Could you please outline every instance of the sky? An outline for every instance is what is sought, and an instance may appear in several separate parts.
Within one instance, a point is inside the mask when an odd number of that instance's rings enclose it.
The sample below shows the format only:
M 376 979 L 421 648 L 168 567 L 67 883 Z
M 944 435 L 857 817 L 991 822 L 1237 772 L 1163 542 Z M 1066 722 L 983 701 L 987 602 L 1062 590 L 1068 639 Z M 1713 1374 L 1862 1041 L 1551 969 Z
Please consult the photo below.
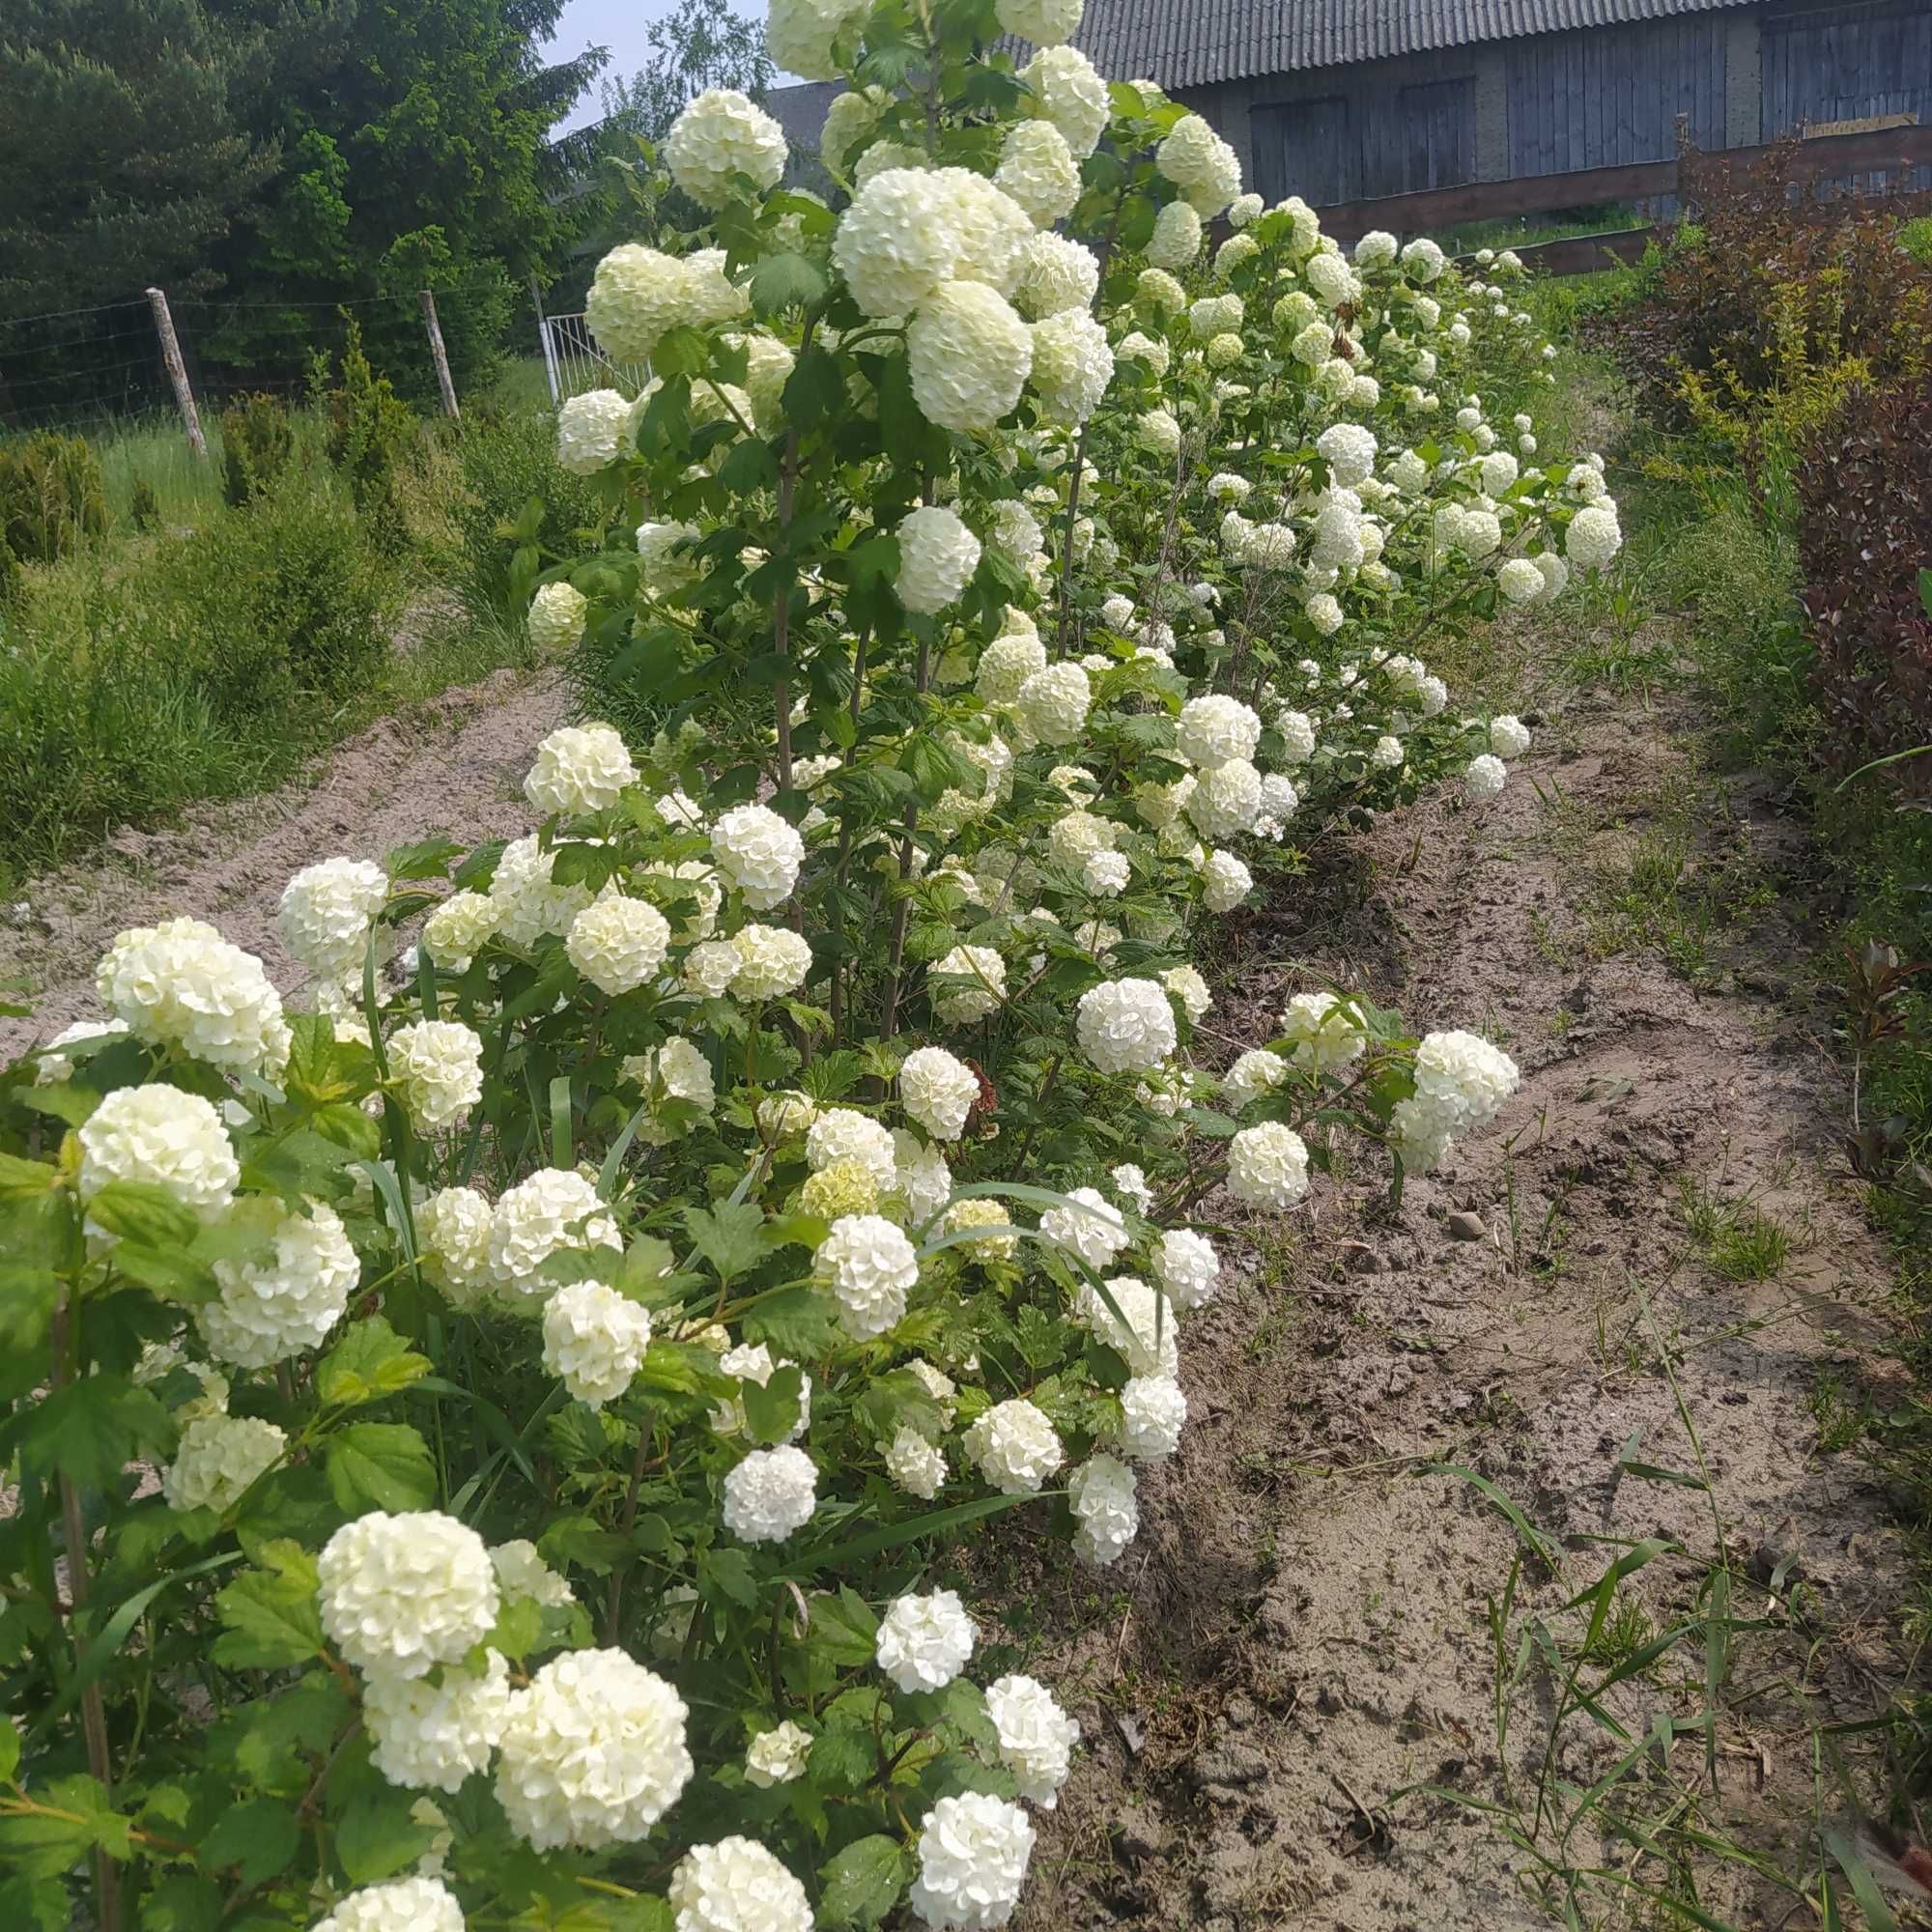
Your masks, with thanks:
M 646 36 L 650 23 L 673 11 L 675 0 L 569 0 L 549 48 L 556 58 L 568 57 L 598 43 L 611 49 L 611 61 L 605 74 L 632 75 L 644 66 L 650 54 Z M 594 82 L 558 132 L 590 124 L 601 117 L 601 82 Z M 737 0 L 737 11 L 762 15 L 765 10 L 762 0 Z

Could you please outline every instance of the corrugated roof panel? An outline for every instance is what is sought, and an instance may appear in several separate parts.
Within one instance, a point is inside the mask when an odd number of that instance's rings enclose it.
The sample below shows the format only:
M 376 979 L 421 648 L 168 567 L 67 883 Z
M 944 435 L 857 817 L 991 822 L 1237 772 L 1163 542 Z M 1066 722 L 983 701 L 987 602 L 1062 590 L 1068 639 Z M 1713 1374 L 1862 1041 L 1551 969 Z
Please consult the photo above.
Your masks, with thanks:
M 1090 0 L 1075 42 L 1109 77 L 1151 77 L 1170 89 L 1442 49 L 1545 32 L 1623 24 L 1751 4 L 1754 0 Z

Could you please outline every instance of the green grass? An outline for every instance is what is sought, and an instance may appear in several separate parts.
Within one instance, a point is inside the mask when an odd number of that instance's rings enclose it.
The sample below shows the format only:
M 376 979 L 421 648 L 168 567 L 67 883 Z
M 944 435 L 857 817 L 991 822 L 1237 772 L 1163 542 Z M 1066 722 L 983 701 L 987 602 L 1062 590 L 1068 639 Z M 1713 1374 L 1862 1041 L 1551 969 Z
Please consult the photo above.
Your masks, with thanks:
M 96 440 L 111 511 L 107 536 L 57 564 L 27 569 L 20 605 L 0 614 L 0 890 L 12 894 L 30 873 L 70 860 L 120 825 L 167 821 L 201 803 L 242 795 L 284 781 L 307 756 L 378 717 L 529 658 L 521 616 L 503 598 L 497 525 L 522 507 L 553 435 L 546 419 L 504 403 L 480 410 L 461 437 L 427 429 L 398 478 L 399 514 L 372 526 L 327 461 L 319 414 L 296 412 L 296 458 L 272 496 L 238 511 L 223 501 L 217 421 L 208 462 L 194 460 L 174 419 L 128 423 Z M 158 498 L 157 529 L 135 532 L 130 511 L 137 480 Z
M 1500 251 L 1567 238 L 1615 232 L 1644 225 L 1635 209 L 1627 205 L 1615 204 L 1467 223 L 1453 227 L 1435 238 L 1449 255 L 1468 254 L 1486 247 Z
M 1745 1284 L 1773 1279 L 1782 1272 L 1794 1249 L 1794 1236 L 1780 1221 L 1745 1200 L 1727 1199 L 1688 1177 L 1680 1181 L 1679 1198 L 1680 1215 L 1691 1239 L 1712 1270 L 1730 1282 Z

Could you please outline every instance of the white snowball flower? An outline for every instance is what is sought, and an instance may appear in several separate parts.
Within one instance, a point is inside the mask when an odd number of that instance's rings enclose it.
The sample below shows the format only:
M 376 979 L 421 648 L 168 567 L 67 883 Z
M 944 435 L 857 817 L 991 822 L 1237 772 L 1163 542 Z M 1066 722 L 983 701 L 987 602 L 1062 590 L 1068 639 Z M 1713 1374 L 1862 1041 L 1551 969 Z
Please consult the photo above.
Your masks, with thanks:
M 426 1677 L 405 1677 L 380 1672 L 370 1676 L 363 1690 L 362 1718 L 373 1747 L 371 1756 L 375 1768 L 390 1784 L 457 1793 L 469 1776 L 488 1767 L 508 1714 L 511 1695 L 506 1659 L 492 1649 L 483 1675 L 471 1675 L 462 1664 L 444 1664 L 440 1685 L 432 1685 Z
M 1490 729 L 1491 749 L 1496 755 L 1505 759 L 1521 757 L 1529 749 L 1532 737 L 1528 729 L 1514 714 L 1502 714 L 1492 719 Z
M 1254 1049 L 1242 1053 L 1222 1077 L 1222 1088 L 1237 1111 L 1260 1094 L 1280 1084 L 1289 1074 L 1289 1063 L 1280 1056 L 1266 1049 Z
M 965 1130 L 968 1115 L 980 1097 L 979 1078 L 962 1061 L 943 1048 L 930 1046 L 915 1049 L 900 1066 L 899 1079 L 901 1102 L 909 1116 L 933 1138 L 943 1141 L 956 1140 Z
M 162 1083 L 145 1087 L 118 1089 L 104 1097 L 77 1132 L 81 1159 L 77 1186 L 84 1202 L 114 1181 L 156 1186 L 206 1223 L 218 1220 L 233 1198 L 241 1171 L 219 1113 L 207 1099 Z
M 745 1771 L 748 1783 L 766 1789 L 795 1780 L 805 1772 L 812 1744 L 812 1735 L 789 1719 L 754 1738 L 747 1749 Z
M 1544 579 L 1543 602 L 1549 602 L 1560 596 L 1568 582 L 1569 565 L 1561 554 L 1551 552 L 1540 553 L 1531 559 Z
M 664 142 L 663 156 L 677 185 L 706 209 L 720 209 L 743 194 L 733 177 L 746 176 L 758 194 L 779 185 L 789 152 L 781 125 L 740 91 L 711 88 L 692 99 L 676 119 Z
M 830 1287 L 840 1308 L 841 1327 L 855 1339 L 866 1339 L 888 1332 L 903 1318 L 908 1292 L 917 1284 L 919 1271 L 912 1243 L 898 1226 L 877 1214 L 845 1215 L 835 1222 L 814 1257 L 814 1270 Z
M 1151 1213 L 1153 1204 L 1152 1192 L 1147 1181 L 1143 1169 L 1133 1163 L 1121 1163 L 1109 1169 L 1109 1177 L 1119 1193 L 1133 1204 L 1137 1211 L 1144 1215 Z
M 425 1272 L 440 1287 L 452 1307 L 468 1307 L 479 1298 L 492 1284 L 487 1256 L 492 1209 L 484 1195 L 465 1185 L 442 1188 L 415 1208 L 417 1251 Z
M 1171 350 L 1164 339 L 1151 338 L 1137 329 L 1131 331 L 1121 340 L 1116 349 L 1117 358 L 1138 360 L 1148 365 L 1156 376 L 1166 376 L 1171 363 Z
M 1044 48 L 1065 43 L 1079 27 L 1086 0 L 997 0 L 996 15 L 1002 32 Z
M 980 1413 L 961 1437 L 966 1454 L 987 1484 L 1006 1494 L 1038 1493 L 1045 1481 L 1059 1469 L 1065 1459 L 1065 1450 L 1048 1417 L 1032 1402 L 1017 1397 L 998 1404 Z
M 438 1877 L 416 1876 L 363 1888 L 348 1894 L 312 1928 L 312 1932 L 465 1932 L 465 1919 L 458 1901 Z
M 1081 735 L 1092 701 L 1092 687 L 1086 671 L 1077 664 L 1063 662 L 1048 665 L 1026 678 L 1014 701 L 1014 709 L 1038 742 L 1051 747 L 1072 743 Z
M 693 992 L 707 998 L 721 998 L 731 988 L 744 962 L 738 948 L 731 940 L 708 940 L 694 946 L 686 955 L 683 977 L 684 982 Z
M 948 1469 L 945 1453 L 910 1426 L 901 1426 L 885 1455 L 887 1474 L 896 1487 L 923 1500 L 931 1500 L 947 1479 Z
M 1131 877 L 1131 865 L 1124 855 L 1109 850 L 1094 852 L 1084 861 L 1081 868 L 1083 884 L 1088 892 L 1099 896 L 1117 896 L 1127 888 Z
M 214 927 L 191 919 L 177 919 L 121 932 L 96 969 L 96 989 L 104 1006 L 139 1039 L 180 1047 L 192 1058 L 222 1067 L 251 1072 L 273 1071 L 286 1058 L 290 1039 L 280 1002 L 258 958 L 226 942 Z
M 482 1097 L 481 1037 L 461 1022 L 421 1020 L 399 1027 L 385 1043 L 392 1077 L 400 1083 L 407 1107 L 419 1125 L 433 1129 L 456 1123 Z
M 1504 562 L 1497 571 L 1497 586 L 1509 603 L 1521 605 L 1539 601 L 1546 595 L 1545 576 L 1535 560 L 1523 557 L 1514 557 Z
M 587 476 L 606 469 L 619 457 L 630 435 L 632 404 L 616 389 L 599 388 L 567 397 L 558 413 L 556 454 L 559 467 L 574 474 Z
M 810 1457 L 798 1447 L 788 1444 L 769 1449 L 754 1450 L 725 1475 L 723 1519 L 725 1528 L 746 1543 L 782 1542 L 810 1520 L 816 1502 L 816 1469 Z
M 420 1678 L 438 1663 L 457 1663 L 489 1634 L 498 1611 L 499 1590 L 486 1546 L 476 1532 L 448 1515 L 433 1511 L 393 1514 L 375 1511 L 336 1529 L 318 1557 L 320 1616 L 325 1633 L 349 1663 L 369 1675 Z
M 1176 1021 L 1165 988 L 1157 981 L 1138 978 L 1102 982 L 1087 991 L 1078 1002 L 1076 1027 L 1081 1051 L 1100 1072 L 1110 1074 L 1149 1071 L 1162 1064 L 1177 1046 Z
M 922 302 L 906 334 L 907 367 L 916 402 L 928 420 L 948 429 L 974 434 L 988 431 L 1016 405 L 1033 362 L 1033 339 L 1024 321 L 999 293 L 977 280 L 945 281 Z M 950 603 L 957 590 L 940 600 Z
M 1280 1023 L 1284 1037 L 1293 1043 L 1292 1059 L 1296 1065 L 1324 1073 L 1340 1071 L 1360 1057 L 1367 1044 L 1360 1014 L 1352 1004 L 1325 990 L 1292 996 Z
M 1179 999 L 1191 1024 L 1197 1024 L 1212 1007 L 1211 993 L 1203 976 L 1192 966 L 1183 965 L 1166 970 L 1161 976 L 1160 983 L 1167 991 Z
M 510 1601 L 526 1600 L 548 1607 L 569 1607 L 576 1600 L 568 1582 L 543 1560 L 532 1542 L 519 1538 L 496 1547 L 490 1554 L 503 1599 Z
M 723 813 L 711 831 L 711 852 L 718 870 L 727 885 L 739 891 L 753 910 L 768 910 L 785 901 L 795 886 L 805 854 L 804 842 L 796 829 L 778 813 L 758 804 L 744 804 Z
M 1317 592 L 1306 600 L 1303 612 L 1318 635 L 1324 637 L 1333 636 L 1342 628 L 1346 620 L 1346 614 L 1340 601 L 1328 592 Z
M 1331 482 L 1338 487 L 1352 488 L 1364 482 L 1373 475 L 1378 449 L 1378 440 L 1372 431 L 1353 423 L 1337 423 L 1322 432 L 1316 440 L 1317 452 L 1328 463 Z
M 1599 502 L 1589 504 L 1576 513 L 1566 532 L 1565 547 L 1569 564 L 1576 569 L 1600 569 L 1610 562 L 1622 546 L 1622 535 L 1615 510 Z
M 530 835 L 507 844 L 498 860 L 489 892 L 497 934 L 512 946 L 528 947 L 546 933 L 566 933 L 578 913 L 592 902 L 592 893 L 582 885 L 558 887 L 553 880 L 556 850 L 540 850 L 535 835 Z
M 1232 759 L 1205 772 L 1185 802 L 1186 816 L 1205 839 L 1226 840 L 1252 830 L 1262 811 L 1262 779 L 1254 764 L 1244 759 Z
M 319 1202 L 308 1202 L 305 1212 L 291 1210 L 277 1197 L 250 1196 L 236 1206 L 225 1224 L 239 1233 L 252 1233 L 270 1248 L 264 1258 L 251 1261 L 215 1260 L 213 1267 L 219 1294 L 194 1308 L 195 1322 L 212 1354 L 241 1367 L 266 1367 L 321 1344 L 341 1317 L 360 1275 L 357 1256 L 334 1208 Z
M 1130 1378 L 1122 1391 L 1122 1422 L 1119 1440 L 1127 1458 L 1143 1462 L 1163 1460 L 1176 1452 L 1187 1413 L 1186 1400 L 1177 1380 L 1163 1375 L 1141 1375 Z
M 675 1915 L 675 1932 L 812 1932 L 814 1920 L 807 1890 L 791 1870 L 764 1846 L 744 1835 L 730 1835 L 715 1843 L 693 1846 L 674 1867 L 666 1892 Z
M 690 547 L 700 540 L 702 533 L 696 526 L 683 521 L 646 521 L 638 526 L 636 546 L 639 560 L 639 581 L 640 590 L 663 598 L 672 597 L 696 583 L 703 573 L 700 561 L 690 554 Z
M 908 1594 L 895 1599 L 880 1622 L 874 1653 L 879 1668 L 904 1692 L 939 1690 L 957 1677 L 970 1658 L 979 1634 L 955 1591 L 940 1588 L 924 1595 Z
M 1132 1467 L 1101 1452 L 1075 1470 L 1068 1481 L 1068 1498 L 1077 1525 L 1074 1542 L 1075 1553 L 1091 1566 L 1103 1567 L 1119 1559 L 1138 1533 L 1137 1482 Z
M 1106 1266 L 1129 1241 L 1122 1214 L 1093 1187 L 1079 1187 L 1067 1193 L 1065 1204 L 1044 1211 L 1038 1227 L 1043 1239 L 1075 1253 L 1092 1267 Z
M 1079 167 L 1058 128 L 1045 119 L 1016 122 L 1006 135 L 992 180 L 1023 209 L 1038 228 L 1046 231 L 1071 212 L 1080 192 Z
M 1401 263 L 1420 281 L 1427 283 L 1438 277 L 1446 265 L 1446 258 L 1438 244 L 1427 238 L 1417 238 L 1405 245 L 1401 251 Z
M 1012 300 L 1030 319 L 1042 320 L 1070 311 L 1090 312 L 1098 287 L 1099 263 L 1092 248 L 1048 230 L 1034 234 L 1024 245 Z M 1021 129 L 1035 129 L 1054 139 L 1059 138 L 1047 123 L 1021 123 Z
M 1201 216 L 1186 201 L 1176 200 L 1163 206 L 1156 217 L 1153 232 L 1146 250 L 1148 262 L 1156 270 L 1171 270 L 1184 268 L 1195 260 L 1200 251 L 1203 236 Z
M 1204 770 L 1210 770 L 1231 760 L 1252 760 L 1262 733 L 1262 720 L 1249 706 L 1229 696 L 1215 694 L 1193 698 L 1184 705 L 1176 724 L 1176 747 L 1180 755 Z
M 1202 869 L 1204 884 L 1203 903 L 1209 912 L 1219 914 L 1231 912 L 1244 901 L 1253 888 L 1253 876 L 1248 867 L 1237 856 L 1218 848 L 1209 854 Z
M 338 856 L 305 867 L 291 877 L 280 897 L 277 923 L 290 955 L 318 978 L 339 982 L 361 974 L 373 922 L 387 898 L 388 879 L 381 866 Z
M 552 732 L 539 745 L 535 763 L 525 781 L 525 793 L 535 811 L 576 816 L 604 810 L 614 805 L 625 788 L 637 781 L 638 774 L 618 731 L 606 724 L 583 726 L 565 726 Z
M 1491 753 L 1483 753 L 1474 758 L 1465 771 L 1464 785 L 1466 795 L 1472 802 L 1483 803 L 1496 796 L 1504 789 L 1507 779 L 1506 768 L 1501 759 Z
M 861 1161 L 881 1190 L 892 1188 L 896 1174 L 896 1152 L 891 1131 L 879 1121 L 851 1109 L 836 1107 L 819 1112 L 806 1129 L 806 1155 L 809 1166 L 816 1173 L 844 1158 Z
M 649 980 L 664 963 L 671 939 L 669 924 L 655 907 L 642 900 L 615 895 L 598 900 L 576 916 L 566 937 L 566 954 L 582 977 L 599 990 L 613 998 L 632 991 Z
M 920 1875 L 909 1890 L 909 1901 L 923 1923 L 938 1932 L 970 1931 L 1006 1925 L 1018 1902 L 1034 1842 L 1034 1832 L 1021 1806 L 983 1793 L 970 1793 L 941 1799 L 926 1815 L 919 1840 Z
M 792 1362 L 775 1360 L 767 1345 L 757 1344 L 726 1349 L 720 1354 L 718 1365 L 720 1373 L 765 1388 L 778 1369 L 798 1366 Z M 715 1405 L 710 1415 L 711 1428 L 720 1435 L 744 1434 L 749 1426 L 741 1394 Z M 805 1435 L 810 1420 L 811 1378 L 802 1374 L 797 1420 L 785 1438 L 790 1443 Z
M 1032 385 L 1042 412 L 1054 421 L 1070 426 L 1082 424 L 1096 408 L 1114 375 L 1115 357 L 1100 324 L 1082 307 L 1067 307 L 1048 315 L 1032 326 L 1033 354 Z
M 736 971 L 729 982 L 730 992 L 739 1000 L 751 1002 L 779 997 L 796 990 L 805 982 L 811 966 L 810 946 L 804 936 L 787 928 L 748 923 L 728 943 L 737 957 Z
M 1292 765 L 1303 763 L 1313 756 L 1317 743 L 1315 727 L 1311 719 L 1304 713 L 1293 710 L 1285 710 L 1276 716 L 1275 728 L 1284 741 L 1284 760 Z
M 467 890 L 450 895 L 429 913 L 422 927 L 421 942 L 438 967 L 452 975 L 467 972 L 473 958 L 497 929 L 497 907 L 488 895 Z
M 489 1264 L 493 1281 L 507 1301 L 532 1308 L 548 1300 L 553 1290 L 538 1272 L 550 1257 L 565 1249 L 622 1248 L 616 1225 L 590 1179 L 573 1170 L 540 1169 L 503 1194 L 493 1210 L 489 1244 Z
M 538 586 L 526 616 L 526 628 L 532 646 L 542 655 L 554 655 L 571 647 L 582 635 L 588 608 L 586 599 L 567 582 L 559 581 Z
M 1178 122 L 1156 149 L 1155 162 L 1159 173 L 1181 188 L 1192 211 L 1209 218 L 1225 210 L 1240 190 L 1240 166 L 1235 151 L 1202 115 L 1190 113 Z M 1175 266 L 1160 263 L 1150 248 L 1149 259 L 1158 266 Z
M 985 543 L 1003 557 L 1022 570 L 1045 549 L 1045 541 L 1038 520 L 1025 503 L 1015 498 L 1006 498 L 992 506 Z
M 80 1021 L 70 1024 L 54 1035 L 41 1050 L 43 1056 L 35 1065 L 35 1085 L 42 1086 L 59 1084 L 71 1079 L 75 1062 L 72 1057 L 58 1050 L 64 1047 L 97 1039 L 126 1037 L 129 1031 L 126 1023 L 117 1019 L 106 1021 Z
M 588 1850 L 641 1840 L 675 1801 L 695 1770 L 686 1742 L 687 1707 L 670 1685 L 616 1648 L 565 1653 L 541 1666 L 527 1689 L 514 1695 L 500 1740 L 495 1792 L 512 1830 L 539 1852 L 567 1847 Z
M 975 691 L 986 704 L 1009 705 L 1015 701 L 1028 677 L 1047 664 L 1045 648 L 1037 636 L 1029 634 L 1006 634 L 992 640 L 980 654 L 975 676 Z
M 1180 448 L 1181 433 L 1179 423 L 1171 411 L 1163 407 L 1145 412 L 1135 419 L 1134 431 L 1137 441 L 1156 456 L 1172 460 Z
M 1174 1308 L 1184 1310 L 1202 1307 L 1211 1300 L 1219 1279 L 1220 1262 L 1211 1241 L 1190 1230 L 1179 1229 L 1165 1232 L 1154 1258 L 1154 1269 Z
M 952 1199 L 952 1178 L 940 1146 L 922 1143 L 916 1135 L 904 1129 L 894 1132 L 897 1163 L 895 1189 L 903 1202 L 907 1218 L 916 1226 L 923 1226 L 936 1217 Z
M 1049 1690 L 1029 1675 L 1009 1674 L 994 1681 L 985 1688 L 986 1710 L 998 1736 L 1001 1760 L 1015 1776 L 1022 1799 L 1044 1809 L 1055 1809 L 1058 1790 L 1070 1771 L 1070 1753 L 1081 1733 L 1078 1723 L 1066 1716 Z
M 542 1319 L 543 1365 L 547 1373 L 560 1378 L 571 1396 L 596 1409 L 616 1399 L 628 1389 L 641 1364 L 652 1335 L 649 1311 L 600 1281 L 584 1280 L 560 1287 L 545 1306 Z
M 1074 159 L 1083 161 L 1094 151 L 1112 112 L 1106 86 L 1086 57 L 1068 45 L 1043 46 L 1018 76 L 1032 94 L 1032 113 L 1052 123 L 1060 130 Z
M 287 1447 L 287 1434 L 278 1427 L 262 1419 L 235 1417 L 223 1413 L 199 1416 L 187 1423 L 181 1435 L 174 1461 L 162 1471 L 161 1490 L 169 1508 L 180 1512 L 205 1508 L 225 1514 L 261 1475 L 280 1461 Z
M 953 511 L 942 505 L 926 505 L 909 512 L 895 528 L 901 555 L 895 586 L 902 603 L 912 612 L 935 613 L 957 600 L 980 564 L 980 543 Z
M 1136 1277 L 1122 1276 L 1109 1279 L 1103 1286 L 1114 1306 L 1091 1284 L 1081 1286 L 1076 1302 L 1079 1319 L 1106 1345 L 1122 1356 L 1136 1375 L 1178 1375 L 1178 1339 L 1173 1315 L 1160 1293 Z
M 838 66 L 833 49 L 834 41 L 867 11 L 865 0 L 772 0 L 766 24 L 766 43 L 777 69 L 808 80 L 828 81 L 838 77 Z M 851 99 L 851 95 L 839 95 L 838 100 Z M 828 152 L 829 166 L 836 158 Z
M 690 264 L 642 245 L 623 244 L 602 257 L 586 298 L 586 324 L 605 354 L 620 361 L 646 362 L 661 336 L 671 327 L 694 320 L 695 280 Z M 626 421 L 622 436 L 628 439 L 630 405 L 625 406 Z
M 1230 1143 L 1228 1179 L 1229 1191 L 1243 1204 L 1283 1212 L 1298 1204 L 1308 1192 L 1308 1159 L 1306 1147 L 1298 1134 L 1280 1122 L 1270 1122 L 1239 1130 Z
M 1384 231 L 1373 230 L 1361 236 L 1355 245 L 1353 259 L 1356 267 L 1370 269 L 1386 266 L 1397 259 L 1398 243 L 1395 236 Z
M 1359 281 L 1339 254 L 1318 253 L 1309 258 L 1302 270 L 1304 277 L 1315 294 L 1326 307 L 1333 309 L 1358 300 L 1361 293 Z
M 996 1012 L 1006 996 L 1007 985 L 1005 962 L 992 947 L 964 945 L 953 948 L 931 969 L 935 974 L 955 983 L 943 989 L 935 989 L 932 1005 L 935 1015 L 944 1025 L 966 1025 Z

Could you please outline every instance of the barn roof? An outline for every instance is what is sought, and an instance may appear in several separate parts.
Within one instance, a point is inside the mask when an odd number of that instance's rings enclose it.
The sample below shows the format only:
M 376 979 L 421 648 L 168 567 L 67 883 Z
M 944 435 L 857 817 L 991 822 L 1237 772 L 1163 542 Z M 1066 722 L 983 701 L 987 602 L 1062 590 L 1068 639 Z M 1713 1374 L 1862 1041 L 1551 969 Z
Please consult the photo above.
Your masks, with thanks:
M 1169 89 L 1339 65 L 1550 32 L 1707 13 L 1752 0 L 1090 0 L 1074 42 L 1105 75 L 1151 78 Z

